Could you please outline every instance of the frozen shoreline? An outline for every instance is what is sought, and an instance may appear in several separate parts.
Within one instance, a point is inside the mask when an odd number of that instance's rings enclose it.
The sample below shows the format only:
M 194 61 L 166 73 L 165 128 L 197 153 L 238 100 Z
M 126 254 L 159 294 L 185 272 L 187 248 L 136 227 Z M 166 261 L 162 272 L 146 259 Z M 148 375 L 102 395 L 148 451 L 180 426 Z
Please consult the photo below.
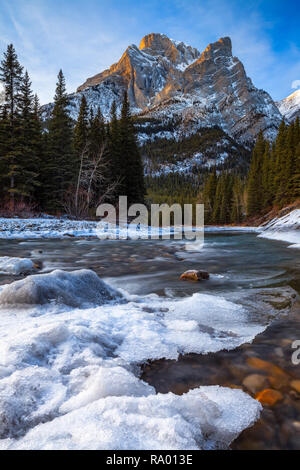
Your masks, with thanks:
M 282 217 L 273 219 L 264 226 L 259 228 L 261 232 L 258 237 L 264 238 L 286 242 L 292 244 L 288 247 L 293 248 L 300 248 L 300 209 L 297 209 Z
M 0 239 L 58 239 L 70 237 L 78 238 L 83 237 L 97 237 L 101 238 L 104 234 L 106 238 L 115 239 L 115 231 L 112 227 L 100 222 L 94 221 L 77 221 L 65 219 L 53 218 L 31 218 L 27 219 L 11 218 L 0 218 Z M 135 238 L 139 233 L 143 239 L 147 239 L 150 232 L 156 234 L 161 234 L 163 230 L 155 228 L 143 226 L 137 232 L 135 226 L 118 228 L 118 235 L 119 239 L 125 239 L 129 236 Z M 242 226 L 238 227 L 226 226 L 222 227 L 218 226 L 205 226 L 205 232 L 233 231 L 248 232 L 256 232 L 260 229 L 256 227 L 246 227 Z M 170 229 L 164 229 L 164 233 L 170 233 Z M 195 229 L 198 231 L 202 231 L 202 229 Z

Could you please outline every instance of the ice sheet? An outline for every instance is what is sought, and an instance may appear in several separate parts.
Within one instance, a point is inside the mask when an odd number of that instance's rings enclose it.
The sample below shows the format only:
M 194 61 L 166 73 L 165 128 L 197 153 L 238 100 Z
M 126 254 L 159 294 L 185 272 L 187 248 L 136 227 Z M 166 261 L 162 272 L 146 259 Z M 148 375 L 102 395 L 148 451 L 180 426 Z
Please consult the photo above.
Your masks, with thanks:
M 143 297 L 131 296 L 124 291 L 106 304 L 87 308 L 83 303 L 76 309 L 61 303 L 61 288 L 49 304 L 22 307 L 19 303 L 16 307 L 1 305 L 0 314 L 0 448 L 65 448 L 69 449 L 96 448 L 118 449 L 151 448 L 181 449 L 226 447 L 237 434 L 257 418 L 261 405 L 241 391 L 223 389 L 216 387 L 202 387 L 182 397 L 156 394 L 153 388 L 139 379 L 139 365 L 150 359 L 168 358 L 176 359 L 180 353 L 196 352 L 204 353 L 233 348 L 254 338 L 264 327 L 249 320 L 247 312 L 242 306 L 222 298 L 199 293 L 187 298 L 171 299 L 151 295 Z M 87 289 L 85 285 L 78 284 L 78 273 L 66 274 L 67 284 L 64 289 L 70 293 Z M 42 283 L 54 285 L 61 281 L 62 271 L 57 271 L 50 274 L 34 276 Z M 27 297 L 35 299 L 35 283 L 25 281 Z M 0 300 L 6 290 L 13 292 L 18 281 L 4 288 L 0 294 Z M 80 271 L 80 279 L 90 279 L 90 271 Z M 98 292 L 98 284 L 93 278 L 92 286 Z

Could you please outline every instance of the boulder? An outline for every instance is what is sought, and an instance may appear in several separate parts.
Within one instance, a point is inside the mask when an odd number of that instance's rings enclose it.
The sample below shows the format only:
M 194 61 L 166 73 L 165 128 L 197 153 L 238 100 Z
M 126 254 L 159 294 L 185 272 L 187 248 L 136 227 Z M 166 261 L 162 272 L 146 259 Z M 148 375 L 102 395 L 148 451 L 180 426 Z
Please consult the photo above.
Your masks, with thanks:
M 204 271 L 189 270 L 182 274 L 180 278 L 181 280 L 185 280 L 196 281 L 196 282 L 204 280 L 208 280 L 209 278 L 210 277 L 208 272 Z

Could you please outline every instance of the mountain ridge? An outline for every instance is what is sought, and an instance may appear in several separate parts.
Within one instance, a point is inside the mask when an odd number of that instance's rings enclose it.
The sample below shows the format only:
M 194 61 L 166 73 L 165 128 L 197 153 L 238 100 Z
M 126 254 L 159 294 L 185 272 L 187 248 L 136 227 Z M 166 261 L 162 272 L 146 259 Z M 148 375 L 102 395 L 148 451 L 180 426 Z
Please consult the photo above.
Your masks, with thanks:
M 173 135 L 191 135 L 200 128 L 217 126 L 240 143 L 253 142 L 261 129 L 267 138 L 274 139 L 283 116 L 267 92 L 257 89 L 247 75 L 241 61 L 232 54 L 232 43 L 228 36 L 210 44 L 201 54 L 197 49 L 178 41 L 172 40 L 160 33 L 150 33 L 142 39 L 139 47 L 132 45 L 127 48 L 120 60 L 106 70 L 89 78 L 77 88 L 77 92 L 70 95 L 70 109 L 72 117 L 76 120 L 82 95 L 86 97 L 89 106 L 96 109 L 99 105 L 105 119 L 109 119 L 111 104 L 115 101 L 119 112 L 125 89 L 128 93 L 132 114 L 146 118 L 159 120 L 164 123 L 172 121 L 178 123 Z M 45 117 L 51 110 L 51 103 L 43 108 Z M 157 137 L 155 133 L 148 138 L 153 139 Z

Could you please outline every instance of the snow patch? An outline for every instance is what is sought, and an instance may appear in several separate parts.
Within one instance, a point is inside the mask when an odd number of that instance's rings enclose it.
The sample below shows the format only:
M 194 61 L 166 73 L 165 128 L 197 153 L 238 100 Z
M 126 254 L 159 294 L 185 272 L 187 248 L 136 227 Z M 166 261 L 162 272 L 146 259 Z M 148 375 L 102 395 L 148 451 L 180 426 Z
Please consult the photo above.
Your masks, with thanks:
M 297 209 L 280 218 L 275 218 L 266 225 L 260 228 L 262 232 L 259 237 L 282 241 L 285 241 L 294 245 L 298 245 L 300 242 L 300 209 Z

